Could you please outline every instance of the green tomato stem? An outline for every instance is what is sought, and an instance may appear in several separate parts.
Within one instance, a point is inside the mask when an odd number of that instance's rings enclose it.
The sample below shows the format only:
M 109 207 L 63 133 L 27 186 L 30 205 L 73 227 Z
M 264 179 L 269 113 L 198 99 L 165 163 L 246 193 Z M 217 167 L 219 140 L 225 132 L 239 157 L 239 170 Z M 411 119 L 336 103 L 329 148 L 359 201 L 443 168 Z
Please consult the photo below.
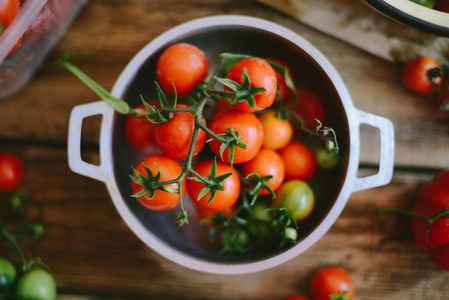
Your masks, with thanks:
M 96 82 L 80 69 L 76 65 L 70 61 L 70 55 L 62 55 L 57 61 L 57 63 L 68 70 L 87 86 L 96 94 L 110 105 L 119 113 L 128 115 L 132 115 L 136 116 L 138 114 L 126 102 L 113 96 L 104 88 Z
M 28 268 L 28 264 L 26 259 L 15 238 L 7 229 L 0 217 L 0 236 L 3 236 L 12 246 L 14 248 L 20 259 L 23 273 L 24 272 L 26 272 Z

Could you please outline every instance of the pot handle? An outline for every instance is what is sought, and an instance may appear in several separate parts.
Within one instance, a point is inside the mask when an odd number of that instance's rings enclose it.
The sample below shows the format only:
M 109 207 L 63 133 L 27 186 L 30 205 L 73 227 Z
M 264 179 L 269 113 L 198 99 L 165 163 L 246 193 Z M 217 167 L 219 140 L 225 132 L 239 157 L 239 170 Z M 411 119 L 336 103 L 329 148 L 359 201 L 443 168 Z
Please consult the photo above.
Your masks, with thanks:
M 361 124 L 366 124 L 378 128 L 380 132 L 380 155 L 379 170 L 376 174 L 360 178 L 356 177 L 354 184 L 353 191 L 358 191 L 388 184 L 392 179 L 394 164 L 394 150 L 395 146 L 394 133 L 394 127 L 392 122 L 385 118 L 362 111 L 357 110 L 359 125 L 359 129 Z
M 70 169 L 74 172 L 97 180 L 105 182 L 111 172 L 108 169 L 105 162 L 108 161 L 109 155 L 102 146 L 103 143 L 100 143 L 100 164 L 98 165 L 91 164 L 84 161 L 81 156 L 81 131 L 83 120 L 88 117 L 98 115 L 102 115 L 102 122 L 100 132 L 100 141 L 103 141 L 102 137 L 106 134 L 107 130 L 104 125 L 109 124 L 113 114 L 108 112 L 112 109 L 110 107 L 104 100 L 76 106 L 72 110 L 69 121 L 68 142 L 68 161 Z

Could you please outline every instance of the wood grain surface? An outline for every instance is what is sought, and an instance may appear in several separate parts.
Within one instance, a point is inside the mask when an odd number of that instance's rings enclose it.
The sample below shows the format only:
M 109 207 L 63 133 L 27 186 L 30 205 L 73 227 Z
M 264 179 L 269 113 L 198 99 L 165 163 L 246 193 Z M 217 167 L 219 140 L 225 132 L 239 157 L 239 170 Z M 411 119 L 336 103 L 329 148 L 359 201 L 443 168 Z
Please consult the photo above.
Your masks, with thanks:
M 331 264 L 342 266 L 350 272 L 356 287 L 356 299 L 447 299 L 449 294 L 449 273 L 435 268 L 424 252 L 414 247 L 409 221 L 402 217 L 376 214 L 378 208 L 408 209 L 412 206 L 419 188 L 440 170 L 449 168 L 449 116 L 438 113 L 432 97 L 415 96 L 400 85 L 400 66 L 378 57 L 304 24 L 285 14 L 257 1 L 225 0 L 132 0 L 92 0 L 81 13 L 30 84 L 14 97 L 0 102 L 0 151 L 14 152 L 23 158 L 26 168 L 26 177 L 20 191 L 31 193 L 31 200 L 26 212 L 26 219 L 42 221 L 46 226 L 45 235 L 37 244 L 23 245 L 27 257 L 39 255 L 50 267 L 56 279 L 60 300 L 139 299 L 279 299 L 293 293 L 309 293 L 308 286 L 312 273 L 320 267 Z M 99 100 L 70 74 L 54 63 L 63 52 L 96 54 L 94 61 L 79 63 L 80 67 L 109 90 L 129 60 L 146 44 L 160 34 L 176 25 L 196 18 L 220 14 L 250 15 L 276 22 L 293 30 L 309 41 L 327 57 L 342 76 L 357 108 L 393 120 L 396 135 L 395 173 L 390 185 L 352 194 L 341 216 L 327 234 L 308 250 L 289 262 L 270 270 L 244 275 L 212 275 L 190 270 L 169 261 L 150 249 L 137 238 L 121 219 L 112 202 L 103 183 L 72 173 L 67 164 L 67 140 L 68 118 L 74 106 Z M 377 131 L 364 125 L 361 129 L 360 176 L 372 173 L 378 166 L 379 140 Z M 99 119 L 92 118 L 83 127 L 83 159 L 98 163 Z M 13 251 L 5 242 L 0 241 L 0 254 L 17 262 Z M 21 220 L 6 218 L 12 227 Z

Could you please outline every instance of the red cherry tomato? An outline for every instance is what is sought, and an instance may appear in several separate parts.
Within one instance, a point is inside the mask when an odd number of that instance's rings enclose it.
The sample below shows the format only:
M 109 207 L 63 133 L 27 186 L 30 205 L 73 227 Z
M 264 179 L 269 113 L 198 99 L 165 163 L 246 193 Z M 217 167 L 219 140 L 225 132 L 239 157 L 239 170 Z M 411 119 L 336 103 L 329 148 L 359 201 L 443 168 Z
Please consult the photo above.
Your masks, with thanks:
M 156 142 L 160 150 L 169 157 L 175 159 L 187 159 L 189 148 L 192 140 L 195 124 L 195 118 L 193 114 L 189 112 L 177 112 L 173 114 L 173 118 L 163 124 L 159 124 L 154 128 Z M 205 144 L 207 135 L 204 131 L 200 129 L 196 140 L 193 155 L 197 155 L 203 148 Z M 190 106 L 183 104 L 178 104 L 176 108 L 187 108 Z M 206 125 L 204 118 L 203 119 L 203 124 Z
M 287 146 L 283 148 L 279 151 L 282 158 L 284 162 L 286 175 L 286 179 L 298 179 L 306 181 L 312 177 L 315 172 L 316 168 L 316 164 L 313 152 L 306 146 L 298 142 L 292 141 Z
M 285 170 L 283 161 L 279 154 L 273 150 L 264 148 L 266 149 L 261 149 L 253 159 L 243 164 L 242 171 L 242 175 L 245 177 L 252 173 L 257 173 L 261 177 L 271 175 L 274 177 L 268 181 L 267 180 L 267 185 L 274 191 L 281 185 L 284 179 Z M 267 195 L 271 193 L 266 189 L 264 188 L 260 190 L 260 195 Z
M 196 86 L 200 83 L 207 77 L 209 66 L 207 58 L 203 51 L 197 47 L 193 45 L 185 43 L 179 43 L 166 48 L 158 60 L 156 70 L 157 80 L 164 92 L 174 95 L 173 84 L 175 85 L 178 97 L 183 98 L 188 96 Z
M 275 70 L 277 81 L 277 90 L 276 97 L 277 101 L 281 101 L 285 103 L 290 103 L 293 99 L 293 92 L 287 85 L 285 81 L 284 76 L 277 71 Z M 285 68 L 289 68 L 288 67 L 283 61 L 276 59 L 274 59 L 270 58 L 269 60 L 274 63 L 279 65 Z M 289 71 L 289 76 L 292 77 L 290 73 Z
M 430 94 L 434 91 L 434 86 L 432 82 L 428 77 L 429 71 L 434 68 L 440 68 L 439 64 L 431 58 L 423 56 L 420 56 L 408 62 L 403 69 L 402 74 L 402 81 L 406 88 L 413 92 L 420 94 Z M 441 82 L 441 78 L 438 78 L 433 81 L 438 84 Z
M 148 156 L 141 160 L 135 168 L 137 172 L 147 177 L 147 173 L 144 168 L 143 164 L 150 169 L 151 173 L 155 176 L 159 173 L 158 168 L 159 168 L 161 176 L 159 181 L 166 181 L 175 179 L 179 177 L 183 170 L 183 168 L 180 163 L 175 160 L 160 154 L 154 154 Z M 173 208 L 180 203 L 179 194 L 172 193 L 160 190 L 156 190 L 154 197 L 150 200 L 143 197 L 136 197 L 140 204 L 149 209 L 158 211 L 167 210 Z M 132 181 L 132 189 L 134 194 L 138 193 L 143 190 L 144 187 Z M 187 183 L 185 177 L 182 183 L 182 196 L 184 196 Z M 174 183 L 167 186 L 170 186 L 178 190 L 178 185 Z M 149 192 L 144 196 L 150 197 Z M 136 174 L 132 176 L 136 178 Z
M 17 189 L 22 182 L 25 174 L 25 169 L 22 160 L 17 156 L 13 154 L 3 153 L 0 156 L 0 193 L 6 193 L 11 192 Z
M 444 12 L 449 13 L 449 1 L 445 0 L 435 0 L 435 4 L 434 9 Z
M 323 106 L 321 100 L 312 92 L 308 90 L 302 89 L 297 89 L 296 94 L 297 92 L 296 109 L 296 113 L 301 117 L 304 122 L 304 126 L 309 129 L 315 129 L 318 124 L 316 120 L 317 119 L 322 123 L 324 123 L 325 115 Z
M 449 234 L 449 217 L 443 217 L 438 219 L 431 225 L 427 234 L 427 245 L 426 242 L 426 236 L 427 222 L 417 218 L 411 218 L 413 232 L 416 244 L 421 248 L 427 250 L 430 257 L 437 267 L 449 271 Z M 419 191 L 417 201 L 411 211 L 422 216 L 430 217 L 445 209 L 449 209 L 449 169 L 436 175 L 434 179 L 423 186 Z
M 217 212 L 219 211 L 223 211 L 232 206 L 237 200 L 240 194 L 240 189 L 241 185 L 239 175 L 237 171 L 229 165 L 221 162 L 216 162 L 216 177 L 229 173 L 232 173 L 232 175 L 219 184 L 224 186 L 224 191 L 217 190 L 214 199 L 209 203 L 210 194 L 209 192 L 199 199 L 198 197 L 205 186 L 204 183 L 193 180 L 188 180 L 188 192 L 190 197 L 195 204 L 205 209 Z M 209 178 L 210 172 L 213 164 L 213 160 L 207 160 L 201 162 L 193 168 L 194 170 L 203 177 Z
M 262 125 L 264 134 L 263 143 L 262 142 L 263 147 L 275 150 L 280 149 L 286 146 L 290 141 L 293 135 L 293 127 L 291 123 L 287 120 L 283 120 L 278 118 L 275 111 L 269 111 L 259 116 L 259 119 Z
M 283 298 L 282 300 L 310 300 L 310 298 L 306 296 L 302 295 L 294 294 L 296 295 L 291 295 Z
M 313 299 L 318 300 L 329 300 L 331 295 L 340 295 L 344 292 L 347 292 L 346 299 L 353 299 L 355 292 L 354 284 L 348 272 L 344 269 L 340 267 L 332 266 L 324 267 L 318 270 L 313 276 L 310 284 L 311 292 Z
M 0 33 L 10 25 L 14 20 L 18 13 L 20 8 L 20 4 L 19 0 L 0 0 Z
M 231 68 L 226 77 L 227 78 L 232 80 L 239 84 L 242 84 L 242 76 L 244 69 L 250 79 L 251 86 L 256 87 L 261 87 L 265 88 L 265 91 L 254 96 L 256 104 L 255 108 L 250 107 L 247 101 L 244 101 L 233 105 L 234 108 L 243 112 L 255 112 L 271 106 L 275 99 L 276 95 L 277 84 L 276 73 L 269 63 L 262 59 L 252 57 L 243 59 L 237 63 Z M 232 91 L 230 88 L 225 86 L 225 91 Z
M 221 113 L 214 117 L 209 125 L 209 129 L 216 134 L 222 134 L 227 132 L 227 128 L 233 128 L 235 132 L 239 132 L 241 135 L 241 141 L 246 144 L 246 150 L 235 146 L 235 151 L 233 163 L 237 164 L 246 162 L 252 159 L 260 149 L 263 141 L 263 131 L 261 123 L 255 115 L 234 110 L 229 110 Z M 222 143 L 216 140 L 209 141 L 210 148 L 217 157 L 221 158 L 220 153 L 220 147 Z M 225 149 L 223 156 L 223 160 L 229 163 L 229 147 Z
M 145 118 L 139 118 L 132 116 L 128 116 L 125 126 L 126 137 L 127 137 L 129 143 L 136 149 L 143 152 L 149 152 L 155 149 L 156 147 L 154 139 L 154 132 L 156 125 L 150 122 Z M 135 108 L 137 109 L 141 109 L 147 112 L 149 111 L 146 108 L 142 103 Z M 155 105 L 159 108 L 159 105 Z

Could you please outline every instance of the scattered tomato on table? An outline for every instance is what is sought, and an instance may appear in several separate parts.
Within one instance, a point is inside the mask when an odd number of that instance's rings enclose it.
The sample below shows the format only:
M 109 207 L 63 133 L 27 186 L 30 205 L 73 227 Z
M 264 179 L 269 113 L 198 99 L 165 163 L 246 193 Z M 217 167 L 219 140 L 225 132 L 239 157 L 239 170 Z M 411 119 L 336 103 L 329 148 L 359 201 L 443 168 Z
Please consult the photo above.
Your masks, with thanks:
M 328 266 L 322 268 L 315 272 L 313 276 L 310 284 L 312 299 L 319 300 L 337 299 L 342 300 L 349 299 L 353 299 L 355 294 L 355 289 L 354 284 L 350 275 L 348 271 L 342 267 L 334 266 Z M 329 297 L 333 294 L 333 298 Z
M 431 58 L 424 56 L 419 56 L 414 59 L 406 63 L 405 67 L 403 68 L 402 75 L 402 80 L 404 84 L 407 88 L 413 92 L 420 94 L 426 95 L 432 93 L 434 89 L 434 84 L 438 84 L 441 80 L 439 79 L 431 80 L 429 77 L 429 71 L 435 68 L 440 68 L 440 64 Z
M 413 232 L 416 245 L 420 248 L 425 250 L 434 264 L 442 270 L 449 271 L 449 175 L 449 169 L 439 173 L 429 182 L 424 185 L 418 193 L 416 202 L 410 211 L 402 211 L 386 209 L 380 209 L 379 213 L 392 213 L 404 215 L 410 217 Z
M 417 94 L 424 95 L 435 95 L 436 102 L 440 111 L 444 112 L 449 111 L 449 98 L 448 89 L 449 85 L 448 78 L 448 73 L 449 67 L 445 64 L 441 64 L 429 57 L 425 56 L 418 56 L 406 63 L 402 70 L 402 82 L 407 89 Z
M 24 165 L 21 159 L 17 155 L 9 153 L 0 153 L 0 193 L 8 193 L 13 191 L 17 189 L 17 187 L 21 184 L 25 174 L 25 170 Z

